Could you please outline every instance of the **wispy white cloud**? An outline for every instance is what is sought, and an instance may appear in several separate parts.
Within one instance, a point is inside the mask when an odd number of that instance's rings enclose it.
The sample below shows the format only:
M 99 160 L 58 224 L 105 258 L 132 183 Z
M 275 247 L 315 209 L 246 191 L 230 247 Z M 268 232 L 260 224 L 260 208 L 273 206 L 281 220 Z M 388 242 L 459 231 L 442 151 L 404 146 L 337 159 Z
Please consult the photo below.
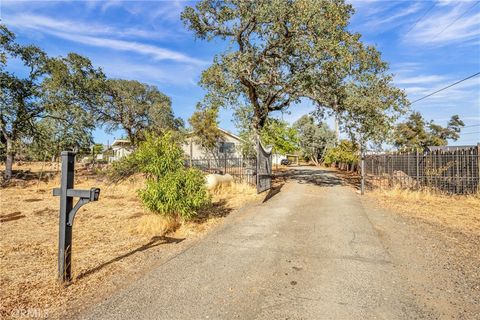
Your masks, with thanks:
M 20 14 L 16 15 L 10 15 L 2 20 L 8 25 L 21 28 L 25 28 L 48 32 L 53 31 L 59 31 L 67 33 L 71 33 L 89 35 L 105 35 L 119 37 L 128 37 L 157 38 L 162 36 L 162 34 L 146 30 L 129 27 L 120 29 L 112 26 L 90 22 L 89 23 L 78 21 L 59 19 L 55 19 L 45 16 L 29 14 Z
M 414 29 L 403 38 L 404 42 L 420 45 L 433 45 L 438 46 L 456 43 L 475 41 L 478 43 L 478 37 L 480 37 L 480 5 L 475 5 L 476 2 L 469 1 L 467 2 L 461 2 L 445 3 L 444 6 L 436 10 L 418 23 Z
M 141 15 L 146 19 L 151 21 L 158 20 L 163 20 L 171 22 L 179 22 L 180 14 L 185 6 L 189 3 L 189 1 L 177 0 L 160 1 L 158 0 L 136 1 L 120 0 L 85 0 L 85 5 L 88 9 L 93 10 L 91 9 L 100 10 L 103 14 L 113 8 L 120 8 L 133 15 Z
M 370 18 L 382 12 L 389 10 L 394 6 L 399 3 L 395 1 L 371 0 L 350 0 L 346 1 L 353 6 L 357 13 L 361 13 L 362 16 Z
M 180 21 L 180 16 L 185 6 L 186 2 L 184 1 L 173 0 L 168 2 L 168 6 L 163 5 L 157 6 L 155 10 L 151 10 L 149 14 L 150 18 L 155 19 L 159 19 L 171 21 Z
M 417 107 L 450 108 L 453 110 L 458 109 L 458 111 L 467 112 L 472 112 L 476 110 L 478 115 L 480 108 L 480 79 L 476 80 L 475 78 L 468 81 L 464 82 L 433 95 L 415 105 Z M 405 89 L 411 101 L 415 101 L 414 100 L 443 88 L 459 79 L 448 78 L 448 80 L 424 86 L 424 90 L 415 90 L 415 88 L 407 87 Z
M 406 77 L 398 77 L 395 81 L 396 84 L 430 84 L 446 80 L 446 76 L 434 75 L 416 75 L 418 76 Z
M 121 57 L 112 59 L 106 59 L 103 57 L 95 57 L 94 59 L 96 64 L 100 66 L 108 76 L 114 78 L 132 79 L 155 85 L 168 86 L 197 86 L 199 67 L 186 65 L 181 67 L 177 66 L 167 66 L 151 63 L 133 62 Z
M 149 38 L 150 32 L 139 29 L 129 28 L 119 29 L 104 25 L 98 24 L 88 24 L 76 21 L 62 20 L 57 20 L 47 17 L 28 14 L 9 16 L 4 22 L 8 25 L 23 29 L 32 29 L 40 32 L 49 34 L 60 38 L 90 46 L 107 48 L 112 50 L 127 51 L 150 56 L 157 60 L 169 60 L 182 63 L 186 63 L 200 65 L 205 64 L 205 62 L 187 55 L 183 53 L 153 45 L 139 42 L 120 39 L 114 39 L 117 37 L 142 37 Z
M 413 14 L 419 11 L 423 6 L 421 3 L 414 3 L 406 8 L 399 8 L 389 15 L 383 14 L 381 18 L 372 18 L 367 24 L 368 26 L 373 27 L 379 27 L 381 26 L 385 28 L 392 28 L 396 26 L 400 23 L 406 22 L 402 19 Z
M 178 62 L 200 65 L 206 64 L 206 62 L 172 50 L 152 45 L 132 41 L 128 41 L 105 38 L 99 37 L 79 35 L 57 32 L 52 32 L 50 33 L 64 39 L 87 45 L 101 47 L 116 50 L 133 52 L 150 56 L 157 60 L 170 60 Z

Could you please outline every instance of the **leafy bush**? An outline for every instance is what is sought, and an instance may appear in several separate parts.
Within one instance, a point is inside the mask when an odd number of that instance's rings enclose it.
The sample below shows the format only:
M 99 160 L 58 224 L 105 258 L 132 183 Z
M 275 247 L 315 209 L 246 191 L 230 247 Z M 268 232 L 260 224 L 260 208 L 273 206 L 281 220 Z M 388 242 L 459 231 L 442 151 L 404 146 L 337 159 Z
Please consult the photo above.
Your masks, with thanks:
M 151 211 L 168 216 L 173 216 L 178 215 L 184 219 L 190 219 L 196 216 L 196 211 L 209 203 L 209 198 L 205 186 L 204 178 L 202 173 L 196 169 L 183 169 L 170 172 L 158 179 L 149 179 L 144 189 L 140 191 L 140 196 L 145 206 Z
M 137 172 L 146 173 L 147 180 L 145 188 L 139 191 L 140 197 L 145 206 L 152 211 L 170 217 L 180 217 L 186 220 L 194 217 L 199 209 L 210 203 L 210 198 L 206 188 L 203 174 L 198 169 L 190 168 L 185 168 L 183 151 L 171 132 L 166 132 L 163 136 L 158 136 L 151 134 L 146 134 L 146 140 L 140 144 L 137 150 L 130 155 L 115 163 L 112 172 L 112 176 L 121 177 Z
M 352 142 L 348 140 L 341 140 L 339 145 L 333 148 L 328 149 L 325 156 L 324 160 L 324 164 L 329 165 L 333 163 L 337 163 L 354 164 L 358 163 L 359 158 L 358 154 L 358 150 L 356 146 Z

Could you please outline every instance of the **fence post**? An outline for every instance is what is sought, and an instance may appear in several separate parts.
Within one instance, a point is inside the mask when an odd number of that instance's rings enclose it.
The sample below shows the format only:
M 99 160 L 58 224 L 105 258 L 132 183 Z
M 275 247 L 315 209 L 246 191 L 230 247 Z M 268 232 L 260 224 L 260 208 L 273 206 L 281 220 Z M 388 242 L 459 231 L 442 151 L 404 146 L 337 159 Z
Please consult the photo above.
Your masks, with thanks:
M 362 148 L 361 155 L 361 195 L 364 195 L 365 189 L 365 158 L 364 153 Z
M 416 153 L 416 176 L 417 188 L 420 189 L 419 172 L 419 153 L 417 148 Z
M 479 192 L 480 190 L 480 143 L 478 143 L 477 146 L 477 164 L 476 162 L 477 170 L 476 188 L 476 192 Z
M 225 151 L 224 156 L 224 174 L 226 174 L 227 166 L 227 154 Z

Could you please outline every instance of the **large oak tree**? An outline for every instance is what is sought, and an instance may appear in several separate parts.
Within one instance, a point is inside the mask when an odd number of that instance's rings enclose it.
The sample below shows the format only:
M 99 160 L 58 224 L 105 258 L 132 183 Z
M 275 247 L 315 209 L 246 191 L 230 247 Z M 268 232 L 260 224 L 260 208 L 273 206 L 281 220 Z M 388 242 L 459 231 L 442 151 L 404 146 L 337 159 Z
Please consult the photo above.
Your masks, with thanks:
M 200 39 L 212 40 L 218 38 L 229 41 L 229 47 L 226 51 L 216 55 L 212 65 L 203 72 L 200 84 L 210 93 L 222 100 L 224 106 L 236 108 L 239 104 L 253 106 L 252 124 L 258 135 L 272 111 L 282 111 L 306 97 L 317 105 L 317 115 L 333 114 L 341 119 L 344 127 L 368 136 L 374 136 L 369 128 L 373 121 L 372 116 L 391 114 L 382 120 L 393 121 L 394 115 L 403 112 L 406 105 L 403 94 L 391 85 L 391 77 L 387 74 L 388 66 L 382 61 L 379 53 L 373 47 L 365 46 L 361 43 L 359 34 L 352 33 L 346 29 L 354 9 L 343 1 L 321 0 L 283 0 L 261 1 L 229 0 L 225 1 L 202 0 L 193 7 L 187 7 L 182 14 L 185 24 Z M 361 99 L 360 106 L 354 103 L 354 99 Z M 357 122 L 358 114 L 366 116 Z M 365 108 L 371 108 L 365 113 Z
M 92 110 L 96 108 L 102 103 L 101 94 L 104 87 L 105 77 L 101 69 L 95 68 L 88 58 L 72 53 L 64 57 L 48 57 L 40 48 L 30 45 L 22 45 L 15 42 L 15 35 L 4 26 L 0 24 L 0 85 L 1 89 L 0 102 L 1 142 L 5 147 L 6 166 L 4 176 L 7 181 L 12 175 L 12 166 L 17 152 L 22 144 L 33 141 L 37 144 L 47 146 L 52 151 L 58 146 L 67 149 L 78 149 L 87 145 L 91 142 L 91 133 L 94 127 L 95 119 L 92 114 Z M 15 60 L 22 62 L 23 72 L 12 72 L 7 64 Z
M 167 129 L 177 129 L 183 126 L 182 119 L 175 119 L 171 106 L 171 102 L 170 98 L 158 90 L 156 86 L 145 84 L 134 80 L 108 79 L 104 93 L 104 103 L 96 112 L 98 116 L 98 121 L 106 126 L 107 131 L 111 132 L 120 129 L 124 130 L 133 145 L 137 145 L 140 141 L 144 140 L 146 131 L 156 131 L 157 133 Z

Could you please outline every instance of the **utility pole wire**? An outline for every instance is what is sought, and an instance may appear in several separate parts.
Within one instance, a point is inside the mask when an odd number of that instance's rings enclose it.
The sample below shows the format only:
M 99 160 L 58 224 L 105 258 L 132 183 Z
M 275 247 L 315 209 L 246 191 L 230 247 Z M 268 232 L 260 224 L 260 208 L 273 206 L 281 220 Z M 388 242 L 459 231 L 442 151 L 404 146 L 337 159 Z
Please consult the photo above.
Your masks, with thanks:
M 433 40 L 436 38 L 447 29 L 455 23 L 472 9 L 477 5 L 480 3 L 480 1 L 477 1 L 476 3 L 459 16 L 452 22 L 449 24 L 437 34 L 432 38 L 430 39 Z
M 415 100 L 409 104 L 411 105 L 422 100 L 427 98 L 433 95 L 445 90 L 458 84 L 465 81 L 470 79 L 476 76 L 480 75 L 480 72 L 478 72 L 474 74 L 456 82 L 440 89 L 425 96 Z
M 417 24 L 433 9 L 436 5 L 436 2 L 434 2 L 432 6 L 415 22 L 412 26 L 404 35 L 405 36 L 414 29 Z

